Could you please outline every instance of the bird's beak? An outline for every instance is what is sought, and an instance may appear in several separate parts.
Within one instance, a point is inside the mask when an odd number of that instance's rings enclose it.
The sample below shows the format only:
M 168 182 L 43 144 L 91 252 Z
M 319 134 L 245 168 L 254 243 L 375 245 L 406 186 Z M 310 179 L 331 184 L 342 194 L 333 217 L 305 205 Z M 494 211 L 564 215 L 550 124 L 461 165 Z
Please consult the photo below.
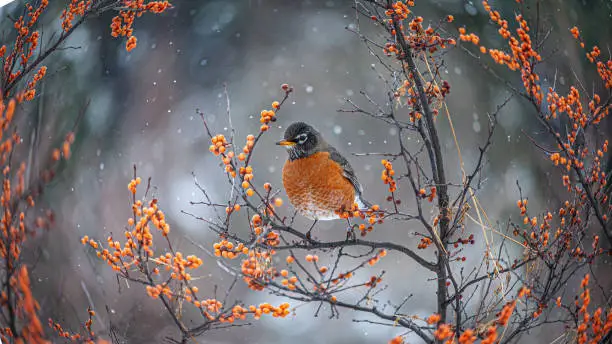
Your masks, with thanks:
M 285 140 L 281 140 L 281 141 L 276 142 L 276 145 L 285 146 L 292 146 L 296 145 L 296 143 L 292 141 Z

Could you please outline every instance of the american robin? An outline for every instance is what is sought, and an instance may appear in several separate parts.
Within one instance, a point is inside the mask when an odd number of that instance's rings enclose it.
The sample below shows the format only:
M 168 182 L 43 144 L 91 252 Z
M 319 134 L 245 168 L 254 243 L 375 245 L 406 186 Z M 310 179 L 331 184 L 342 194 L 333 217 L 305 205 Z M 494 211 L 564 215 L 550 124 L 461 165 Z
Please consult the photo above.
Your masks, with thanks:
M 339 211 L 351 209 L 356 204 L 362 210 L 370 207 L 369 203 L 363 200 L 362 195 L 363 190 L 357 179 L 354 170 L 346 159 L 333 147 L 326 142 L 318 131 L 308 124 L 301 122 L 296 122 L 287 127 L 283 139 L 276 144 L 286 147 L 289 155 L 282 172 L 283 183 L 289 200 L 299 213 L 308 218 L 317 221 L 339 219 Z M 310 229 L 307 235 L 310 236 Z

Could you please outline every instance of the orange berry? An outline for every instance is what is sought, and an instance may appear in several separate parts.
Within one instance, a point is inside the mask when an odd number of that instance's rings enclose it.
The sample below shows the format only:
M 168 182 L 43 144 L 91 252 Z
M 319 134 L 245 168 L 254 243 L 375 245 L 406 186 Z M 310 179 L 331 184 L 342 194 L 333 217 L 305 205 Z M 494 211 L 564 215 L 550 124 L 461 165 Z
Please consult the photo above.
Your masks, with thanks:
M 254 195 L 254 193 L 253 189 L 249 188 L 246 192 L 247 196 L 249 196 L 250 197 Z
M 441 318 L 440 315 L 436 314 L 434 314 L 430 316 L 426 319 L 427 323 L 431 325 L 431 324 L 435 324 L 439 322 Z
M 277 207 L 281 207 L 283 205 L 283 201 L 282 199 L 277 197 L 274 201 L 274 205 Z
M 289 264 L 293 263 L 295 260 L 293 256 L 287 256 L 286 261 Z

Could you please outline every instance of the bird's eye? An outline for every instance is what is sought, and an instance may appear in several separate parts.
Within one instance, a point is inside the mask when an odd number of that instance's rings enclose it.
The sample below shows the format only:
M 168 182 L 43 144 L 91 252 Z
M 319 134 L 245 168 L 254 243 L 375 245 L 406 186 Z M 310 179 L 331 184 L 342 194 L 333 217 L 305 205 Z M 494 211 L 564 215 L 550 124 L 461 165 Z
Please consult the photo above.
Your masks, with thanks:
M 305 143 L 308 138 L 308 135 L 306 133 L 302 133 L 295 138 L 298 144 L 302 144 Z

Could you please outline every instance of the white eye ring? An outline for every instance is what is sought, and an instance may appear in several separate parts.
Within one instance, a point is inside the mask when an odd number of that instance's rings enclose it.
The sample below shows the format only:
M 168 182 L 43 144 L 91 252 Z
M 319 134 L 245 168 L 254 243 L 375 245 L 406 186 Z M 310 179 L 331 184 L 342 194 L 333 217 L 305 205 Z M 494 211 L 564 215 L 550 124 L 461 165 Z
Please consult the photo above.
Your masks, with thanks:
M 296 136 L 296 139 L 298 144 L 302 144 L 305 143 L 308 138 L 308 135 L 305 133 L 299 134 L 301 135 Z

